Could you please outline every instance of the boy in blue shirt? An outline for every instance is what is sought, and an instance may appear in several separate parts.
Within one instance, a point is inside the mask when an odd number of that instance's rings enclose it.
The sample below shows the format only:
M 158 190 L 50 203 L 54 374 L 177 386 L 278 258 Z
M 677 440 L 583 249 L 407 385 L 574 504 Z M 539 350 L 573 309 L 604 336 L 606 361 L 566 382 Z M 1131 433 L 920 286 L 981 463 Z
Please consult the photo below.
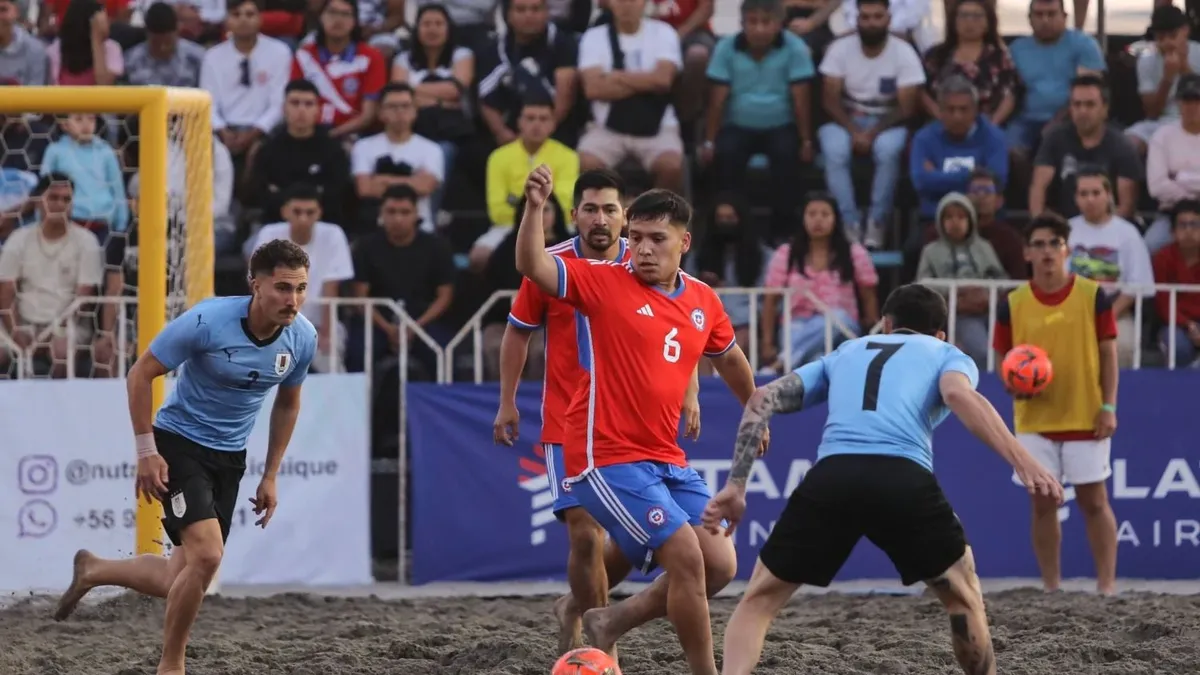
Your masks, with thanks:
M 940 293 L 914 283 L 895 289 L 883 306 L 884 333 L 845 342 L 835 352 L 757 390 L 747 406 L 739 428 L 730 476 L 724 489 L 712 499 L 704 514 L 704 525 L 716 533 L 727 518 L 729 535 L 744 514 L 746 481 L 771 415 L 829 401 L 829 410 L 817 462 L 794 491 L 763 548 L 748 587 L 725 631 L 724 675 L 749 675 L 760 657 L 768 625 L 801 584 L 828 586 L 863 535 L 888 554 L 906 586 L 924 580 L 949 611 L 955 657 L 968 674 L 995 675 L 996 667 L 979 581 L 963 528 L 932 473 L 932 432 L 953 411 L 967 428 L 1011 464 L 1029 491 L 1062 501 L 1062 487 L 1019 443 L 990 403 L 975 391 L 979 371 L 972 360 L 944 340 L 948 309 Z
M 169 558 L 148 554 L 125 560 L 103 560 L 82 549 L 75 555 L 73 581 L 60 600 L 54 618 L 64 620 L 92 587 L 112 585 L 167 599 L 163 648 L 157 675 L 183 674 L 186 644 L 202 600 L 219 567 L 237 501 L 238 488 L 246 467 L 246 443 L 269 390 L 279 386 L 271 414 L 266 467 L 253 503 L 259 526 L 266 528 L 277 505 L 276 477 L 299 414 L 301 388 L 316 350 L 316 328 L 298 312 L 307 291 L 309 258 L 299 246 L 287 240 L 274 240 L 257 249 L 250 260 L 251 296 L 212 298 L 199 303 L 167 325 L 130 370 L 127 387 L 138 462 L 138 494 L 164 502 L 164 528 L 175 547 Z M 151 424 L 152 381 L 178 368 L 175 387 Z

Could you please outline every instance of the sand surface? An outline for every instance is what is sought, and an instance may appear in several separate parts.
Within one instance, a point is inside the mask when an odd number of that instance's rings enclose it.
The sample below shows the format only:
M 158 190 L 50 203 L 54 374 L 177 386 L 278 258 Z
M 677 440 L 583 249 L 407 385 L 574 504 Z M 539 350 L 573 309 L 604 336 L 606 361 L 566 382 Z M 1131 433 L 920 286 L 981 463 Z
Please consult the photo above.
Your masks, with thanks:
M 555 657 L 552 595 L 484 597 L 477 596 L 400 598 L 241 593 L 207 597 L 188 651 L 190 675 L 379 675 L 546 675 Z M 1200 659 L 1200 596 L 1130 592 L 1109 600 L 1085 593 L 1045 594 L 1028 589 L 990 592 L 988 602 L 1000 673 L 1009 674 L 1081 675 L 1091 673 L 1136 674 L 1193 672 Z M 919 596 L 849 595 L 798 595 L 774 624 L 758 673 L 801 675 L 955 673 L 944 612 L 932 597 Z M 137 675 L 154 673 L 160 642 L 163 602 L 129 595 L 111 596 L 84 604 L 70 620 L 57 624 L 49 618 L 52 597 L 10 598 L 0 615 L 0 673 L 7 675 Z M 687 672 L 677 641 L 666 621 L 657 621 L 627 635 L 621 642 L 624 675 L 661 675 Z M 736 598 L 722 597 L 712 603 L 719 661 L 721 635 Z

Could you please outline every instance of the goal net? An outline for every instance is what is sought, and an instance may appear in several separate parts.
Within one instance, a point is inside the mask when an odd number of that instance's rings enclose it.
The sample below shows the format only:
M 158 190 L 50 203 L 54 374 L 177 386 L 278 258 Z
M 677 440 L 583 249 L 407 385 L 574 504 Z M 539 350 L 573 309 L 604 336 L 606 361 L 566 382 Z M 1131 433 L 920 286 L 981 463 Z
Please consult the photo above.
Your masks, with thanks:
M 9 87 L 0 98 L 0 243 L 8 251 L 9 269 L 17 269 L 17 295 L 0 308 L 10 314 L 0 340 L 0 351 L 9 355 L 0 366 L 0 378 L 122 377 L 159 329 L 193 303 L 212 294 L 213 260 L 213 186 L 210 96 L 204 91 L 145 87 Z M 46 215 L 69 210 L 71 221 L 94 236 L 90 239 L 44 222 Z
M 210 96 L 201 90 L 154 87 L 6 87 L 0 101 L 0 268 L 17 283 L 15 295 L 0 290 L 0 378 L 121 377 L 166 322 L 194 303 L 213 294 L 213 143 Z M 135 518 L 137 553 L 158 553 L 165 549 L 160 507 L 139 500 Z M 160 377 L 153 386 L 155 410 L 162 404 L 164 385 Z M 64 227 L 58 214 L 69 213 L 72 225 Z

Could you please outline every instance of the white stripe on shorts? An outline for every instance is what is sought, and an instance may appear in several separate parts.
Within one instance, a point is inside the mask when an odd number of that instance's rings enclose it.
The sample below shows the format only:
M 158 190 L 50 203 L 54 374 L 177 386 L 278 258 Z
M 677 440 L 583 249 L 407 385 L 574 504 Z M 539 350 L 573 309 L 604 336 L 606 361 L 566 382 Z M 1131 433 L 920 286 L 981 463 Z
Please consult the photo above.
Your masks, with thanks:
M 619 500 L 599 471 L 594 471 L 587 474 L 586 478 L 600 500 L 610 513 L 639 544 L 646 545 L 650 538 L 649 534 L 644 530 L 633 516 Z
M 555 472 L 555 468 L 553 459 L 552 444 L 547 443 L 543 445 L 543 450 L 547 475 L 552 496 L 552 499 L 556 501 L 559 497 L 559 483 Z

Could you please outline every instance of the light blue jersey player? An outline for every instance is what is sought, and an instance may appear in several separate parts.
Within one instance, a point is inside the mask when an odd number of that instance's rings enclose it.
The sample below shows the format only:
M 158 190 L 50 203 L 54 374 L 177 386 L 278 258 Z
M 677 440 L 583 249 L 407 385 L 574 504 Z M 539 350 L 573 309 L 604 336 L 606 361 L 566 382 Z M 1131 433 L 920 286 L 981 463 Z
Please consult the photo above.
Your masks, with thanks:
M 769 623 L 801 584 L 828 587 L 860 539 L 865 536 L 889 556 L 906 586 L 924 581 L 933 589 L 950 614 L 954 653 L 965 672 L 974 675 L 993 675 L 996 665 L 974 561 L 962 527 L 933 474 L 932 431 L 952 412 L 977 436 L 1013 465 L 1029 490 L 1062 499 L 1062 487 L 1022 448 L 990 403 L 975 391 L 979 375 L 974 361 L 944 340 L 948 309 L 941 294 L 914 283 L 894 290 L 883 307 L 883 333 L 848 341 L 832 353 L 756 391 L 742 418 L 729 482 L 705 510 L 705 525 L 716 531 L 723 517 L 735 526 L 745 510 L 745 483 L 770 415 L 828 402 L 829 409 L 816 463 L 794 491 L 763 548 L 748 588 L 726 629 L 724 675 L 748 675 L 759 660 Z
M 75 556 L 73 581 L 56 608 L 55 619 L 64 620 L 92 587 L 111 585 L 123 587 L 167 599 L 164 645 L 157 673 L 184 673 L 184 651 L 199 605 L 220 564 L 246 466 L 246 443 L 270 388 L 279 387 L 271 414 L 265 471 L 252 503 L 261 527 L 268 525 L 277 503 L 275 479 L 299 414 L 301 387 L 317 349 L 317 332 L 299 312 L 307 291 L 309 260 L 302 248 L 287 240 L 274 240 L 254 251 L 250 263 L 251 296 L 213 298 L 199 303 L 167 325 L 131 369 L 126 380 L 138 459 L 138 490 L 144 497 L 163 501 L 165 531 L 176 547 L 169 559 L 148 554 L 125 560 L 103 560 L 81 549 Z M 178 369 L 177 384 L 151 424 L 152 380 Z

